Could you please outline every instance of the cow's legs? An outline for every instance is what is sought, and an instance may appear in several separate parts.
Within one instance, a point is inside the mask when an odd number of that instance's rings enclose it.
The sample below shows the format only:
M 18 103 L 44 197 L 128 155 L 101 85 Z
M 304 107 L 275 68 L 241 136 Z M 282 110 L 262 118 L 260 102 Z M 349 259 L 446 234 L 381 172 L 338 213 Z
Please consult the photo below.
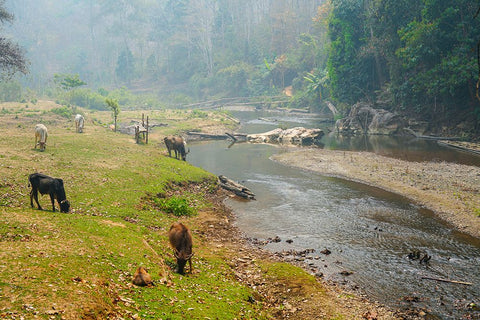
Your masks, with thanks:
M 55 198 L 53 193 L 50 193 L 50 197 L 52 205 L 52 211 L 55 212 L 55 204 L 54 202 Z
M 43 210 L 40 204 L 39 205 L 38 197 L 38 193 L 37 189 L 33 189 L 32 187 L 32 190 L 30 194 L 31 205 L 33 208 L 33 204 L 32 197 L 34 198 L 39 210 Z

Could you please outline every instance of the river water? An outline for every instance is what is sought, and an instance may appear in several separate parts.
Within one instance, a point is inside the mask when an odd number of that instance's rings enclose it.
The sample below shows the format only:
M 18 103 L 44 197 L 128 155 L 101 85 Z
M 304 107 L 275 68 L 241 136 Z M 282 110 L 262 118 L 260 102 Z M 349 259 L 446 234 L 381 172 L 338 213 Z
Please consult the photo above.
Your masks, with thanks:
M 300 258 L 311 273 L 322 273 L 325 279 L 353 288 L 358 288 L 370 298 L 395 308 L 423 308 L 433 318 L 443 319 L 480 318 L 480 313 L 469 310 L 468 305 L 472 303 L 480 304 L 480 240 L 455 231 L 447 224 L 437 219 L 433 213 L 412 203 L 401 196 L 361 184 L 288 167 L 269 160 L 270 156 L 287 149 L 268 145 L 241 143 L 230 146 L 228 141 L 190 143 L 189 162 L 216 174 L 223 174 L 245 185 L 256 194 L 256 201 L 228 200 L 228 204 L 236 214 L 236 226 L 248 237 L 266 243 L 263 247 L 273 252 L 282 252 L 286 255 L 308 249 L 306 256 Z M 324 138 L 324 148 L 352 150 L 365 150 L 410 160 L 420 161 L 424 160 L 453 161 L 467 164 L 480 165 L 480 158 L 440 146 L 432 141 L 378 137 L 369 140 L 364 137 L 341 141 L 331 135 Z M 316 117 L 249 112 L 235 114 L 243 123 L 241 131 L 247 133 L 262 132 L 278 127 L 320 127 L 327 131 L 331 125 Z M 450 279 L 472 283 L 468 285 L 439 282 L 422 277 Z M 410 257 L 411 253 L 431 256 L 431 260 L 426 264 Z M 264 240 L 276 237 L 282 241 L 276 242 Z M 320 253 L 326 248 L 331 254 Z

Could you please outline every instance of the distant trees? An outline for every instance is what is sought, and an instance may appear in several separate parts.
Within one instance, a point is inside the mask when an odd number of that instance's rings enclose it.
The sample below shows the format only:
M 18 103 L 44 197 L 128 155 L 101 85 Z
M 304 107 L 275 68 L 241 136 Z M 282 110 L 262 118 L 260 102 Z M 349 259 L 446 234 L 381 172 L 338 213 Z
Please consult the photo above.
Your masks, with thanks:
M 480 32 L 480 19 L 474 18 L 479 2 L 468 0 L 202 0 L 121 0 L 117 1 L 69 0 L 58 2 L 43 0 L 25 0 L 10 4 L 20 20 L 21 29 L 18 33 L 29 45 L 31 59 L 35 59 L 35 74 L 31 78 L 42 79 L 44 73 L 58 68 L 79 73 L 91 85 L 128 86 L 137 78 L 153 88 L 162 88 L 162 93 L 171 94 L 172 98 L 201 99 L 226 96 L 277 95 L 287 86 L 293 87 L 295 106 L 321 109 L 325 99 L 334 101 L 341 111 L 361 99 L 426 119 L 437 118 L 448 119 L 451 114 L 463 114 L 480 120 L 480 102 L 475 98 L 478 75 L 476 45 Z M 69 23 L 69 35 L 56 26 Z M 8 13 L 0 13 L 0 23 L 10 19 Z M 59 16 L 59 21 L 50 21 L 44 17 Z
M 0 36 L 0 65 L 1 73 L 3 78 L 9 78 L 18 72 L 26 74 L 27 72 L 27 62 L 22 51 L 18 45 L 10 40 L 3 36 Z M 13 15 L 8 12 L 5 7 L 5 0 L 0 0 L 0 23 L 2 24 L 13 21 Z
M 132 53 L 128 47 L 123 49 L 118 57 L 115 73 L 117 77 L 121 82 L 129 84 L 134 79 L 135 73 L 135 68 L 134 57 Z

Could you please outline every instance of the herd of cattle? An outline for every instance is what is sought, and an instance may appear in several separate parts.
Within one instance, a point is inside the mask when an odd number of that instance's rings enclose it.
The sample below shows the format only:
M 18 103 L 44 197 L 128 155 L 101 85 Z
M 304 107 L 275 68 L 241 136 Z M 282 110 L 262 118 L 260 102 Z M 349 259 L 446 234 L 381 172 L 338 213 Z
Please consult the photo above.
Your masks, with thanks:
M 38 200 L 38 193 L 44 195 L 49 194 L 52 206 L 52 211 L 55 212 L 55 198 L 60 208 L 60 212 L 67 213 L 70 211 L 70 204 L 66 197 L 63 180 L 58 178 L 54 178 L 40 173 L 34 173 L 29 175 L 28 180 L 31 188 L 30 195 L 30 202 L 32 209 L 34 206 L 33 199 L 35 201 L 39 210 L 43 210 Z M 183 274 L 185 266 L 188 260 L 191 273 L 192 267 L 191 259 L 193 255 L 192 248 L 193 243 L 191 233 L 188 227 L 181 223 L 175 221 L 172 225 L 168 233 L 169 241 L 171 246 L 174 251 L 174 255 L 177 261 L 177 267 L 176 272 Z M 164 142 L 168 151 L 170 158 L 172 149 L 175 153 L 175 158 L 186 161 L 186 154 L 190 151 L 186 151 L 186 142 L 182 137 L 170 135 L 164 138 Z M 38 145 L 41 151 L 45 151 L 48 134 L 47 126 L 38 123 L 35 127 L 35 150 Z M 152 283 L 151 278 L 143 267 L 139 267 L 135 273 L 133 283 L 140 286 L 146 286 Z M 84 128 L 85 118 L 78 113 L 75 117 L 76 133 L 82 133 Z

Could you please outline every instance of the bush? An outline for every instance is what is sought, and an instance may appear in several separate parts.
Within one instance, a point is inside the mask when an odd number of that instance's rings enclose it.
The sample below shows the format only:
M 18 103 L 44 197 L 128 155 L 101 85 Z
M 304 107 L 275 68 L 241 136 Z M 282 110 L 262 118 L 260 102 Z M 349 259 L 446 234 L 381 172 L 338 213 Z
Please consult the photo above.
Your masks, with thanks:
M 175 197 L 177 196 L 173 196 L 167 199 L 159 199 L 158 202 L 160 209 L 168 213 L 170 213 L 176 216 L 190 216 L 195 214 L 195 210 L 191 207 L 188 204 L 187 200 L 183 198 Z
M 63 107 L 53 108 L 51 111 L 51 112 L 63 117 L 69 119 L 73 117 L 73 112 L 72 108 L 65 106 L 61 106 Z

